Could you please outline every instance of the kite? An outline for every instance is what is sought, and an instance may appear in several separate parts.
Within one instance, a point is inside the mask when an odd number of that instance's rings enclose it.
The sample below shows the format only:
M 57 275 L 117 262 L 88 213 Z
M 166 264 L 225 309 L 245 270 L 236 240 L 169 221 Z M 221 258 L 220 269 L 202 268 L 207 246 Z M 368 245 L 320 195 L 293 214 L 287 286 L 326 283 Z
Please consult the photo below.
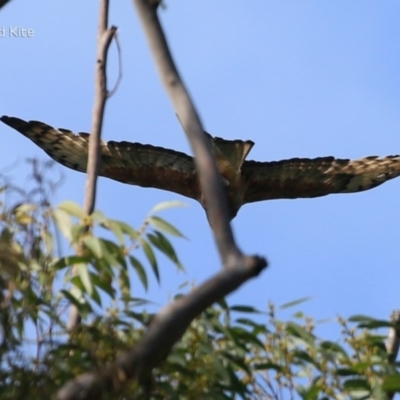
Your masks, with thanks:
M 249 161 L 245 159 L 254 145 L 251 140 L 227 140 L 206 134 L 210 139 L 217 165 L 225 186 L 228 199 L 230 219 L 233 219 L 244 204 L 266 200 L 279 199 L 313 198 L 330 194 L 359 192 L 373 188 L 400 175 L 400 155 L 383 157 L 371 156 L 356 160 L 338 159 L 333 157 L 307 158 L 294 158 L 285 160 L 268 162 Z M 99 175 L 128 184 L 167 190 L 199 201 L 203 208 L 207 211 L 195 167 L 194 158 L 182 152 L 155 146 L 129 142 L 101 141 L 100 149 Z M 54 160 L 67 167 L 80 172 L 86 172 L 89 141 L 89 134 L 83 133 L 76 134 L 67 129 L 56 129 L 44 123 L 36 121 L 26 121 L 12 117 L 2 116 L 0 120 L 21 133 L 41 148 Z

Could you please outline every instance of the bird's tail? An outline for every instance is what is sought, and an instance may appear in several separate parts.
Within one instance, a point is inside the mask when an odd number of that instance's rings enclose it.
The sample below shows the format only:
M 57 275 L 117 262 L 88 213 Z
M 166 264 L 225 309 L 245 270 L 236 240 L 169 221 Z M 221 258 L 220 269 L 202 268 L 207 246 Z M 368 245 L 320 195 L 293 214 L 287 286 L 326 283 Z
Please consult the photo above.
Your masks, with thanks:
M 216 137 L 212 139 L 212 143 L 214 150 L 215 157 L 217 158 L 217 163 L 223 171 L 227 174 L 233 178 L 238 176 L 244 161 L 254 145 L 254 142 L 249 140 L 245 141 L 239 140 L 227 140 L 220 138 Z

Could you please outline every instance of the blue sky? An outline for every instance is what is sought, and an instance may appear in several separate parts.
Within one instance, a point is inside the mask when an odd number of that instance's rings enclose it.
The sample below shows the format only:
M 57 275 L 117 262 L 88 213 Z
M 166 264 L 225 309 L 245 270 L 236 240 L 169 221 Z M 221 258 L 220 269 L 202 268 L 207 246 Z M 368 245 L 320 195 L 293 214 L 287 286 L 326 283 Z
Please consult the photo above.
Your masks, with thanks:
M 167 9 L 160 13 L 176 61 L 194 99 L 206 128 L 213 135 L 231 139 L 251 139 L 256 143 L 248 158 L 263 161 L 295 157 L 333 156 L 343 158 L 358 158 L 369 155 L 391 155 L 400 153 L 400 26 L 398 22 L 400 3 L 396 1 L 249 1 L 206 0 L 195 2 L 167 1 Z M 399 305 L 398 284 L 400 280 L 399 209 L 400 178 L 367 192 L 302 200 L 276 200 L 243 206 L 233 224 L 239 246 L 247 254 L 259 254 L 268 257 L 270 268 L 257 279 L 248 283 L 230 298 L 231 303 L 250 304 L 265 310 L 268 301 L 280 304 L 305 296 L 313 297 L 302 309 L 317 318 L 332 318 L 339 314 L 346 316 L 359 313 L 385 318 Z M 94 90 L 94 72 L 98 1 L 14 0 L 0 12 L 0 28 L 19 27 L 35 30 L 33 38 L 0 37 L 2 92 L 0 99 L 0 114 L 43 121 L 51 125 L 78 131 L 89 131 Z M 190 152 L 188 144 L 158 78 L 140 26 L 130 1 L 112 2 L 110 22 L 118 27 L 123 59 L 123 79 L 119 90 L 107 103 L 103 139 L 147 143 Z M 162 216 L 174 223 L 191 240 L 174 242 L 188 275 L 175 274 L 173 265 L 162 258 L 162 283 L 160 288 L 153 284 L 149 297 L 164 305 L 184 280 L 202 281 L 220 268 L 219 259 L 203 210 L 197 203 L 168 192 L 125 185 L 100 178 L 97 207 L 111 217 L 124 220 L 138 227 L 148 211 L 158 202 L 179 199 L 188 203 L 189 207 L 165 212 Z M 47 160 L 46 154 L 20 134 L 3 125 L 0 129 L 2 139 L 0 166 L 2 170 L 20 161 L 10 172 L 18 182 L 24 183 L 29 170 L 22 160 L 34 156 Z M 82 204 L 85 175 L 59 167 L 55 170 L 64 174 L 66 181 L 57 193 L 56 202 L 69 199 Z M 110 52 L 109 85 L 117 78 L 115 45 Z M 137 284 L 133 295 L 144 295 Z

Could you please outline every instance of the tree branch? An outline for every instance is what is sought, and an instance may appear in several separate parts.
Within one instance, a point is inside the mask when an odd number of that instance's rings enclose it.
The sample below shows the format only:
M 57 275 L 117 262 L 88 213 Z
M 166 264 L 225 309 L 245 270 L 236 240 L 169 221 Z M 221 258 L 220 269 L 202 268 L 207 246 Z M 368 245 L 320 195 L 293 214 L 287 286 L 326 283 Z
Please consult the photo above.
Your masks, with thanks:
M 193 290 L 186 296 L 181 297 L 162 309 L 153 319 L 146 333 L 135 347 L 118 357 L 116 362 L 95 373 L 84 374 L 69 382 L 57 392 L 56 400 L 66 400 L 79 399 L 83 400 L 96 399 L 107 391 L 115 390 L 128 379 L 137 379 L 142 384 L 147 381 L 152 369 L 158 365 L 168 354 L 173 346 L 181 337 L 195 317 L 216 301 L 232 292 L 249 279 L 256 276 L 266 267 L 266 263 L 257 258 L 243 258 L 244 263 L 237 268 L 231 269 L 224 269 L 212 278 Z
M 133 0 L 146 34 L 147 40 L 164 86 L 170 98 L 195 155 L 195 160 L 202 192 L 207 206 L 207 215 L 214 232 L 215 239 L 225 267 L 231 262 L 233 258 L 243 256 L 234 241 L 233 233 L 230 226 L 229 209 L 226 195 L 219 172 L 212 154 L 210 141 L 205 134 L 198 114 L 187 90 L 181 78 L 170 53 L 167 42 L 157 15 L 158 2 L 145 0 Z
M 105 107 L 108 95 L 106 70 L 108 49 L 115 34 L 117 29 L 116 27 L 107 28 L 108 24 L 108 20 L 109 0 L 101 0 L 97 42 L 98 42 L 96 66 L 95 79 L 95 100 L 93 109 L 91 134 L 89 138 L 89 144 L 87 173 L 84 202 L 83 209 L 88 216 L 93 213 L 95 206 L 98 170 L 99 158 L 99 151 Z M 68 330 L 72 330 L 76 328 L 80 320 L 79 311 L 73 303 L 70 308 L 68 324 L 67 325 Z M 74 268 L 73 273 L 76 273 Z
M 84 204 L 84 211 L 89 215 L 94 211 L 96 196 L 97 175 L 99 160 L 99 150 L 105 107 L 108 95 L 107 88 L 107 77 L 106 73 L 107 57 L 108 50 L 113 37 L 116 32 L 117 28 L 113 27 L 107 30 L 108 20 L 108 16 L 109 0 L 101 0 L 101 6 L 98 33 L 98 46 L 95 79 L 95 101 L 93 109 L 91 134 L 89 140 L 89 147 L 87 173 L 86 186 Z
M 9 3 L 11 0 L 0 0 L 0 9 Z

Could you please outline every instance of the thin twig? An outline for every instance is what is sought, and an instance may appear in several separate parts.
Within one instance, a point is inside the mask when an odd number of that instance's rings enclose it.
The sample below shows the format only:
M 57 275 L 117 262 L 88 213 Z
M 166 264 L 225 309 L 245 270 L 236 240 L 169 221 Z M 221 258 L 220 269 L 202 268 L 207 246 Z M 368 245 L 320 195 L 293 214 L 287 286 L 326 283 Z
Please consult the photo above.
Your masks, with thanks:
M 115 34 L 117 29 L 116 27 L 107 28 L 108 24 L 109 0 L 100 0 L 100 11 L 97 44 L 98 42 L 95 79 L 95 100 L 93 109 L 91 134 L 89 140 L 89 144 L 87 172 L 83 210 L 88 215 L 93 213 L 95 207 L 99 156 L 99 151 L 105 107 L 108 95 L 107 90 L 107 81 L 106 70 L 108 49 Z M 72 304 L 70 308 L 70 312 L 67 327 L 70 332 L 78 326 L 80 319 L 79 311 L 76 305 Z M 74 266 L 73 273 L 76 272 Z
M 118 57 L 118 75 L 117 80 L 114 86 L 111 90 L 108 91 L 107 97 L 109 98 L 113 96 L 118 89 L 123 77 L 122 60 L 122 50 L 119 41 L 117 31 L 116 31 L 114 35 L 114 39 L 116 44 Z
M 97 173 L 99 161 L 99 147 L 105 108 L 108 93 L 107 88 L 106 66 L 107 62 L 107 52 L 117 28 L 112 26 L 109 30 L 103 26 L 104 20 L 107 20 L 108 6 L 108 0 L 102 0 L 103 7 L 106 4 L 106 9 L 102 7 L 99 27 L 98 42 L 98 52 L 96 66 L 96 87 L 95 102 L 93 110 L 91 134 L 89 140 L 89 148 L 86 185 L 84 205 L 84 211 L 89 215 L 94 211 L 96 194 Z

